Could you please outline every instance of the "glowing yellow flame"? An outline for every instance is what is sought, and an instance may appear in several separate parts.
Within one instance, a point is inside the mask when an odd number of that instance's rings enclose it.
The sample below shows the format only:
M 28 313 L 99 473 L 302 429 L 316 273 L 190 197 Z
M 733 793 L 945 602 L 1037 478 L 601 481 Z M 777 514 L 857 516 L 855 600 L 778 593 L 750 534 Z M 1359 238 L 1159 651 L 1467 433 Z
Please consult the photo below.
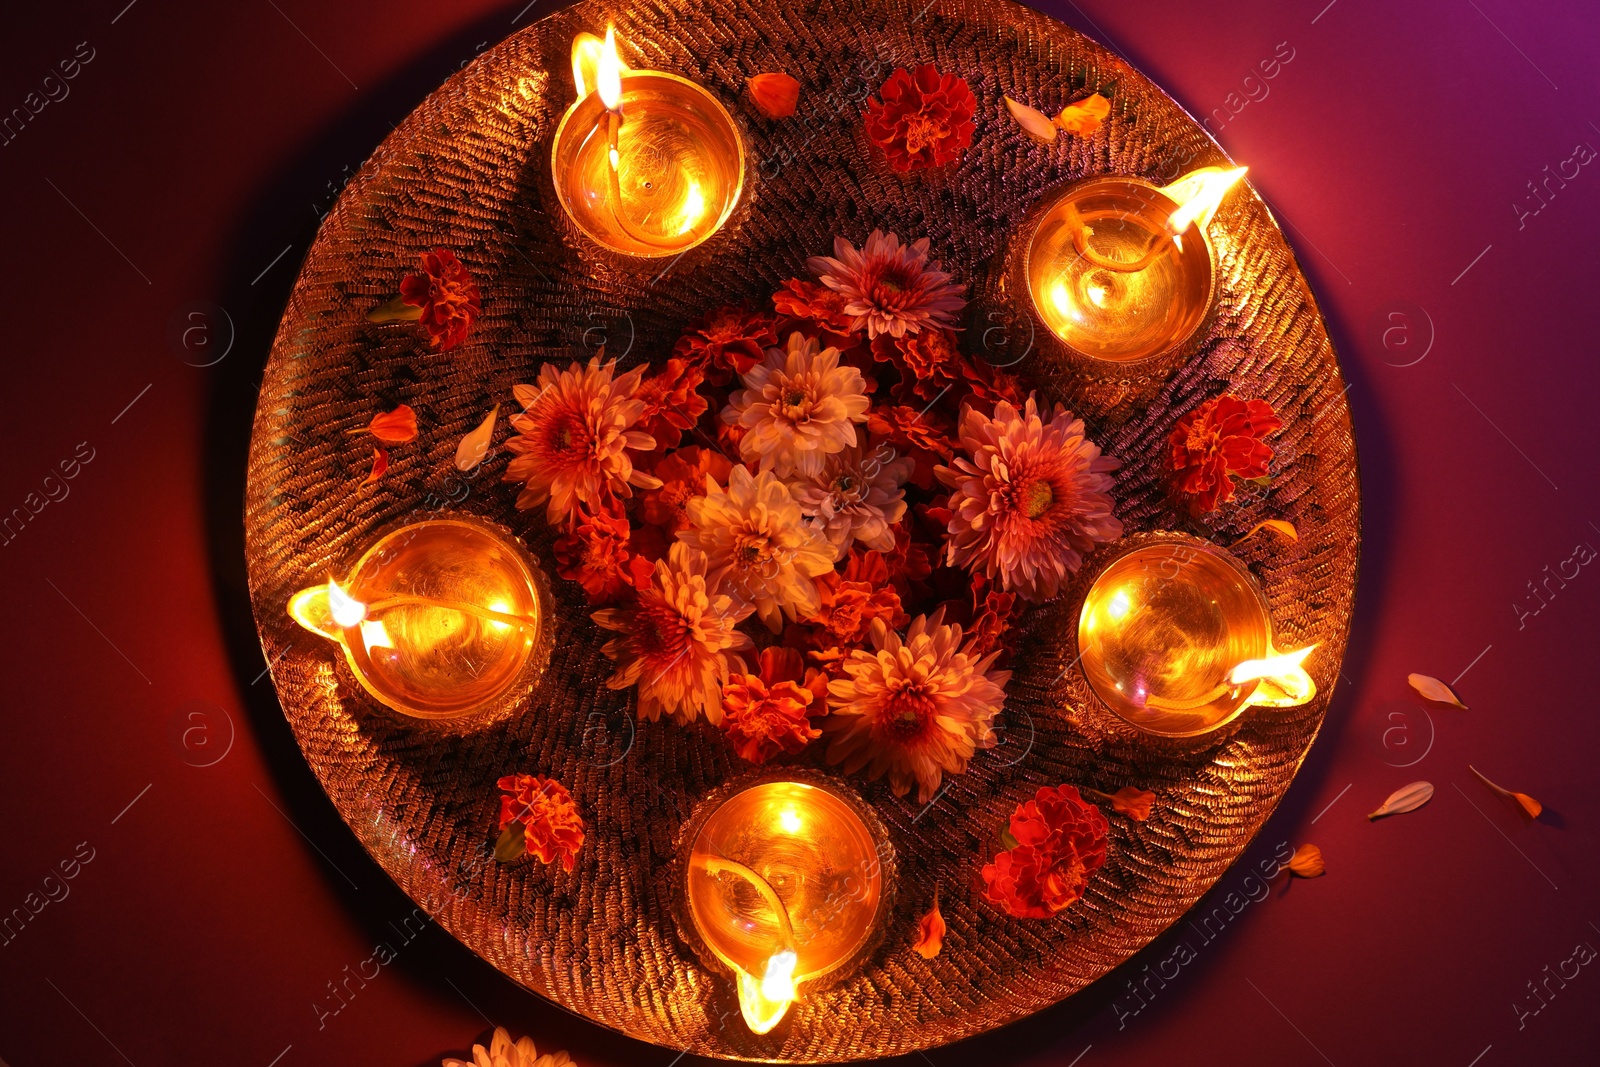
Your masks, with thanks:
M 360 633 L 364 645 L 369 654 L 373 648 L 395 648 L 394 644 L 381 620 L 371 619 L 363 619 L 360 623 Z
M 798 834 L 803 827 L 803 819 L 797 810 L 792 807 L 784 807 L 779 814 L 778 821 L 780 829 L 789 834 Z
M 622 100 L 622 65 L 617 52 L 614 28 L 608 26 L 597 69 L 597 89 L 602 103 L 608 111 L 615 111 L 620 107 Z
M 677 232 L 681 235 L 690 232 L 703 217 L 706 210 L 706 203 L 698 183 L 691 179 L 679 215 L 681 222 Z
M 1168 218 L 1168 229 L 1174 235 L 1183 233 L 1194 223 L 1202 230 L 1208 226 L 1229 190 L 1243 178 L 1249 168 L 1243 167 L 1231 168 L 1205 167 L 1184 176 L 1160 191 L 1180 206 Z
M 366 605 L 345 593 L 336 581 L 330 578 L 327 587 L 327 592 L 329 612 L 335 623 L 344 628 L 357 626 L 366 616 Z
M 793 975 L 799 958 L 794 951 L 787 949 L 776 953 L 768 959 L 764 976 L 760 980 L 741 970 L 738 974 L 737 986 L 742 1015 L 749 1029 L 756 1034 L 767 1033 L 780 1022 L 797 996 Z
M 1315 682 L 1302 667 L 1302 663 L 1319 645 L 1313 644 L 1297 651 L 1271 655 L 1263 659 L 1243 661 L 1232 669 L 1228 677 L 1229 684 L 1240 685 L 1253 681 L 1260 681 L 1256 694 L 1251 694 L 1250 703 L 1270 707 L 1287 707 L 1305 703 L 1316 695 Z
M 577 96 L 580 100 L 596 89 L 601 62 L 605 52 L 605 42 L 596 35 L 585 32 L 575 36 L 571 49 L 571 60 L 574 84 Z M 632 71 L 619 57 L 615 60 L 620 76 L 625 76 Z

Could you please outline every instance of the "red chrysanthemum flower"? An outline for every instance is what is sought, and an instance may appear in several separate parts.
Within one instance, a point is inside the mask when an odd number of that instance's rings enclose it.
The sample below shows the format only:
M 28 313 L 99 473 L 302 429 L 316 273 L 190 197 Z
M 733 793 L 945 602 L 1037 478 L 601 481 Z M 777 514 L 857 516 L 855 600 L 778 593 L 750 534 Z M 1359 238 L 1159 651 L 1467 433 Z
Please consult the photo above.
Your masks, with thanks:
M 422 308 L 420 320 L 429 332 L 431 346 L 442 351 L 453 349 L 465 339 L 472 323 L 481 311 L 479 290 L 467 271 L 454 254 L 446 250 L 437 249 L 420 257 L 423 273 L 407 275 L 401 282 L 401 295 L 405 304 Z
M 900 379 L 891 390 L 896 397 L 903 397 L 907 391 L 930 403 L 937 400 L 966 378 L 963 368 L 966 361 L 957 348 L 955 333 L 945 329 L 926 329 L 898 337 L 882 333 L 872 341 L 871 350 L 875 360 L 892 363 L 900 373 Z
M 637 427 L 655 439 L 658 449 L 663 451 L 677 447 L 685 431 L 691 429 L 708 408 L 708 400 L 696 391 L 705 378 L 704 369 L 679 358 L 670 358 L 659 373 L 644 379 L 635 395 L 645 406 Z
M 674 533 L 690 526 L 686 508 L 689 500 L 705 495 L 707 474 L 712 476 L 719 485 L 726 484 L 733 464 L 728 457 L 713 449 L 688 446 L 666 455 L 655 467 L 652 473 L 662 482 L 661 487 L 643 492 L 640 502 L 640 517 L 647 523 L 662 527 Z
M 734 376 L 741 376 L 748 370 L 765 359 L 766 349 L 778 343 L 774 316 L 754 310 L 746 305 L 730 305 L 718 308 L 693 322 L 674 346 L 673 356 L 704 369 L 706 378 L 714 384 L 726 384 Z
M 579 583 L 591 604 L 599 605 L 611 602 L 624 590 L 648 585 L 654 565 L 632 554 L 629 547 L 631 531 L 625 516 L 604 511 L 592 516 L 580 510 L 570 531 L 554 542 L 553 551 L 559 576 Z
M 1011 818 L 1009 829 L 1018 846 L 1001 852 L 982 871 L 986 898 L 1004 908 L 1008 914 L 1021 918 L 1049 918 L 1080 898 L 1090 878 L 1105 862 L 1109 825 L 1099 809 L 1083 800 L 1074 786 L 1039 788 L 1034 798 L 1017 807 Z
M 811 718 L 826 714 L 827 679 L 821 670 L 807 670 L 799 653 L 792 648 L 770 647 L 760 653 L 758 674 L 734 673 L 723 686 L 723 730 L 741 758 L 759 765 L 782 753 L 797 754 L 822 732 L 811 725 Z
M 498 779 L 498 787 L 508 795 L 500 797 L 499 829 L 503 830 L 515 820 L 523 825 L 526 850 L 547 865 L 559 857 L 564 870 L 572 872 L 577 854 L 585 839 L 584 825 L 570 792 L 560 782 L 538 775 L 515 774 Z
M 1211 511 L 1234 496 L 1233 477 L 1258 478 L 1266 476 L 1274 450 L 1261 439 L 1284 425 L 1268 401 L 1258 399 L 1244 400 L 1232 394 L 1222 394 L 1181 417 L 1169 436 L 1169 465 L 1175 490 L 1187 500 L 1194 516 Z
M 953 163 L 972 142 L 976 100 L 966 81 L 954 74 L 942 75 L 932 63 L 918 66 L 914 73 L 901 68 L 895 71 L 880 91 L 881 100 L 869 100 L 865 129 L 870 140 L 884 150 L 892 167 L 898 172 Z

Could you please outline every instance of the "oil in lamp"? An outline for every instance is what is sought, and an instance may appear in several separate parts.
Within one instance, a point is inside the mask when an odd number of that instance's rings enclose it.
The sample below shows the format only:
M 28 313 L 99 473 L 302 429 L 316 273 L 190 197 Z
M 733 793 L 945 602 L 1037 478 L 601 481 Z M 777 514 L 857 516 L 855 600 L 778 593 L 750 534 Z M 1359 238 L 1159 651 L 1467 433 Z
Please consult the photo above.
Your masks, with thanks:
M 836 971 L 854 959 L 873 931 L 883 899 L 883 875 L 877 844 L 862 816 L 840 796 L 820 786 L 777 780 L 752 786 L 731 797 L 712 813 L 695 837 L 688 864 L 687 898 L 695 929 L 714 955 L 733 971 L 743 1018 L 753 1033 L 766 1033 L 779 1023 L 806 983 Z
M 1228 190 L 1242 178 L 1247 168 L 1207 167 L 1160 188 L 1135 177 L 1099 176 L 1069 186 L 1038 214 L 1020 261 L 1022 279 L 1039 320 L 1072 354 L 1117 364 L 1136 364 L 1180 351 L 1208 318 L 1215 298 L 1215 264 L 1207 227 Z
M 344 582 L 332 579 L 294 594 L 287 611 L 301 626 L 342 646 L 348 665 L 359 682 L 379 702 L 406 715 L 434 719 L 454 717 L 489 707 L 521 677 L 541 639 L 546 610 L 535 574 L 521 549 L 483 523 L 458 516 L 413 523 L 383 536 L 364 553 Z
M 745 166 L 744 146 L 737 127 L 725 107 L 705 88 L 671 73 L 631 69 L 618 57 L 614 29 L 608 28 L 604 42 L 590 33 L 577 35 L 571 51 L 577 100 L 565 113 L 556 131 L 552 152 L 553 181 L 562 208 L 585 235 L 610 250 L 637 257 L 664 257 L 681 253 L 705 241 L 725 223 L 741 196 Z
M 1293 707 L 1313 699 L 1317 686 L 1301 665 L 1316 645 L 1285 653 L 1274 648 L 1272 620 L 1264 597 L 1244 566 L 1227 552 L 1202 541 L 1155 538 L 1112 559 L 1095 579 L 1085 599 L 1077 628 L 1081 669 L 1097 696 L 1117 717 L 1148 733 L 1172 738 L 1204 734 L 1238 718 L 1249 706 Z

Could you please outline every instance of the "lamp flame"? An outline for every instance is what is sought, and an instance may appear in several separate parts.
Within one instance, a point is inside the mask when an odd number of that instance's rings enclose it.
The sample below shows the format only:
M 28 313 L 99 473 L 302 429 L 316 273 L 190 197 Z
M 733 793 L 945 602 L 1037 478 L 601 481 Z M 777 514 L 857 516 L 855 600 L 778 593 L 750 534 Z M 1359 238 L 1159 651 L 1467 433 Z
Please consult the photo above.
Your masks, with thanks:
M 1286 653 L 1271 655 L 1262 659 L 1243 661 L 1233 668 L 1228 677 L 1229 684 L 1241 685 L 1254 681 L 1261 683 L 1250 699 L 1251 704 L 1273 707 L 1288 707 L 1306 703 L 1315 696 L 1317 689 L 1314 681 L 1302 667 L 1302 663 L 1319 645 L 1314 644 Z
M 600 65 L 605 54 L 605 43 L 600 37 L 588 32 L 576 34 L 571 47 L 571 62 L 577 98 L 581 100 L 598 87 Z M 629 74 L 631 68 L 618 57 L 616 61 L 619 77 Z
M 366 618 L 367 609 L 364 603 L 348 595 L 334 579 L 329 579 L 327 592 L 329 612 L 335 623 L 344 628 L 355 627 Z
M 1206 167 L 1193 171 L 1160 191 L 1180 206 L 1168 218 L 1167 227 L 1174 236 L 1184 233 L 1191 225 L 1197 224 L 1202 231 L 1209 225 L 1229 190 L 1243 178 L 1248 167 L 1227 168 Z
M 617 52 L 614 27 L 608 26 L 602 49 L 600 53 L 597 71 L 597 91 L 604 106 L 608 111 L 615 111 L 620 107 L 622 100 L 622 65 Z
M 766 1034 L 780 1022 L 795 999 L 797 993 L 793 976 L 798 960 L 797 954 L 792 950 L 786 949 L 776 953 L 768 959 L 764 976 L 759 979 L 741 970 L 738 974 L 737 985 L 742 1015 L 749 1029 L 756 1034 Z

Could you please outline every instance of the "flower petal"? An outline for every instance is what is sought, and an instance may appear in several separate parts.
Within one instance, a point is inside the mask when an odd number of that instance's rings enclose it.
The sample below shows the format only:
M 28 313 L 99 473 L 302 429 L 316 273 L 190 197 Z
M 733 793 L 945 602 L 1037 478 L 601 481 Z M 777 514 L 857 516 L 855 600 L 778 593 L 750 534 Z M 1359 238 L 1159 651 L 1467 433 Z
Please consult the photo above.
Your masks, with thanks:
M 799 81 L 787 73 L 775 72 L 758 74 L 746 80 L 752 100 L 763 115 L 770 119 L 791 117 L 796 111 L 800 88 Z
M 1433 677 L 1412 672 L 1408 677 L 1408 682 L 1415 691 L 1426 699 L 1438 703 L 1451 705 L 1466 710 L 1468 706 L 1463 703 L 1450 686 Z
M 1305 844 L 1298 847 L 1286 866 L 1294 876 L 1305 878 L 1315 878 L 1327 873 L 1320 848 L 1312 844 Z
M 1263 530 L 1269 530 L 1280 535 L 1292 543 L 1298 541 L 1298 535 L 1295 526 L 1286 520 L 1270 519 L 1258 523 L 1247 533 L 1234 542 L 1235 546 L 1241 544 Z
M 925 959 L 932 959 L 940 953 L 947 928 L 938 904 L 938 885 L 936 885 L 932 908 L 919 920 L 917 940 L 913 946 L 914 950 Z
M 481 423 L 473 430 L 464 436 L 459 443 L 455 457 L 455 465 L 458 470 L 464 472 L 474 469 L 486 456 L 491 442 L 500 406 L 496 405 Z
M 1418 781 L 1402 787 L 1393 793 L 1374 811 L 1368 814 L 1369 821 L 1382 817 L 1414 811 L 1427 803 L 1434 795 L 1434 785 L 1425 781 Z
M 1036 109 L 1020 103 L 1007 96 L 1003 99 L 1011 116 L 1028 135 L 1039 141 L 1046 143 L 1052 142 L 1057 138 L 1059 130 L 1049 117 Z

